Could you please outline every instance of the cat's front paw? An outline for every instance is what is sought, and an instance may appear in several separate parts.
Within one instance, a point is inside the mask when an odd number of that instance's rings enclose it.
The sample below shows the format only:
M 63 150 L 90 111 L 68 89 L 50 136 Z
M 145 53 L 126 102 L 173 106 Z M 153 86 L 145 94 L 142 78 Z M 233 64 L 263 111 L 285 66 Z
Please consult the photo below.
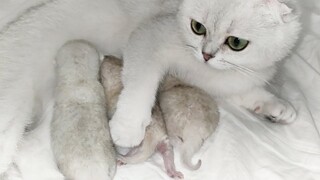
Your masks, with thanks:
M 133 119 L 121 116 L 117 116 L 115 115 L 112 119 L 109 124 L 110 126 L 110 130 L 113 141 L 117 146 L 124 147 L 134 147 L 140 144 L 144 138 L 145 134 L 146 126 L 146 120 L 142 120 L 138 121 L 135 119 Z
M 297 113 L 295 109 L 289 102 L 279 99 L 273 99 L 267 102 L 258 102 L 254 110 L 255 113 L 263 115 L 268 119 L 273 122 L 285 124 L 289 124 L 295 121 L 297 117 Z

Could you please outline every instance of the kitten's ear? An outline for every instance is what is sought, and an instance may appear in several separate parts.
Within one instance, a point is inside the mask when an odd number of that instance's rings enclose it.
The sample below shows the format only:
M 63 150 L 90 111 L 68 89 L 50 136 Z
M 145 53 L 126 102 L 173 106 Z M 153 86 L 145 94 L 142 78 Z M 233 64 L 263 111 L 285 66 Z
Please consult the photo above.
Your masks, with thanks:
M 291 21 L 298 17 L 296 13 L 295 13 L 294 9 L 290 8 L 285 2 L 281 2 L 278 0 L 263 0 L 267 5 L 273 16 L 274 16 L 275 20 L 279 21 L 279 23 L 286 23 Z

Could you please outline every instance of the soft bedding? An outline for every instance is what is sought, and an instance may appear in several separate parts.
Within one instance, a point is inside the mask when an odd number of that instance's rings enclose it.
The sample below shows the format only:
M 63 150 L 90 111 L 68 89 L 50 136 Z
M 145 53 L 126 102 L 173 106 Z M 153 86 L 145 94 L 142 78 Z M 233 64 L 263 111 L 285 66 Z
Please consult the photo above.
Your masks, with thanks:
M 300 0 L 302 12 L 303 30 L 299 43 L 290 57 L 288 57 L 278 78 L 284 83 L 280 85 L 271 85 L 270 89 L 277 91 L 279 95 L 293 103 L 298 111 L 298 120 L 290 125 L 284 125 L 274 124 L 256 117 L 244 110 L 221 101 L 221 122 L 215 134 L 207 140 L 202 149 L 194 159 L 201 158 L 203 163 L 200 170 L 192 172 L 187 170 L 176 160 L 178 168 L 184 173 L 187 180 L 210 180 L 214 179 L 221 180 L 320 180 L 320 174 L 320 58 L 320 0 Z M 161 158 L 156 155 L 151 159 L 143 164 L 123 166 L 119 167 L 115 180 L 158 180 L 169 179 L 164 171 L 157 167 L 162 167 Z M 0 0 L 0 27 L 3 27 L 29 6 L 42 0 Z M 27 153 L 35 154 L 39 159 L 44 146 L 48 149 L 48 144 L 42 143 L 43 138 L 37 136 L 38 130 L 29 136 L 23 146 Z M 45 173 L 55 173 L 53 172 L 41 172 Z

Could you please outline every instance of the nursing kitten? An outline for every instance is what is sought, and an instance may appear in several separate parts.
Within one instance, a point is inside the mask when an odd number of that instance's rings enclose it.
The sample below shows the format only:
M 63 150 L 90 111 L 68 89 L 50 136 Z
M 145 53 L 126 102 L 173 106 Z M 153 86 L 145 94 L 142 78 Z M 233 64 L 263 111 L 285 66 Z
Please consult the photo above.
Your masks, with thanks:
M 143 140 L 145 129 L 150 123 L 151 111 L 159 83 L 166 72 L 170 72 L 185 81 L 204 90 L 211 95 L 223 98 L 256 113 L 269 118 L 273 121 L 285 124 L 293 122 L 296 118 L 296 111 L 290 103 L 280 99 L 266 90 L 265 86 L 274 76 L 278 62 L 285 58 L 294 46 L 300 31 L 299 17 L 293 1 L 285 0 L 203 0 L 199 1 L 189 0 L 184 0 L 177 14 L 173 14 L 158 16 L 140 26 L 132 35 L 124 52 L 124 61 L 123 78 L 124 88 L 120 96 L 115 114 L 110 122 L 111 134 L 117 145 L 128 147 L 137 145 Z
M 214 100 L 205 93 L 197 88 L 191 87 L 183 83 L 172 76 L 168 76 L 162 83 L 158 99 L 161 107 L 156 103 L 152 112 L 152 120 L 146 131 L 144 139 L 140 145 L 132 150 L 126 156 L 120 156 L 119 160 L 124 163 L 141 163 L 148 159 L 155 151 L 161 153 L 165 162 L 166 169 L 170 177 L 182 177 L 181 173 L 175 171 L 172 148 L 170 144 L 168 145 L 167 140 L 169 136 L 170 141 L 181 153 L 181 160 L 189 169 L 194 170 L 200 169 L 201 161 L 194 165 L 191 161 L 194 154 L 198 151 L 205 140 L 213 133 L 219 122 L 219 115 L 218 108 Z M 123 87 L 120 79 L 122 67 L 121 60 L 111 57 L 107 57 L 101 65 L 101 77 L 107 99 L 108 115 L 111 119 L 116 109 L 116 104 L 119 95 Z
M 161 0 L 136 0 L 132 1 L 120 0 L 43 0 L 27 10 L 0 31 L 0 148 L 0 175 L 7 170 L 17 152 L 19 146 L 19 142 L 23 141 L 23 135 L 26 128 L 29 124 L 34 124 L 38 129 L 43 121 L 39 122 L 40 117 L 44 117 L 48 118 L 44 122 L 50 122 L 52 113 L 52 102 L 54 98 L 53 91 L 55 83 L 55 68 L 54 58 L 59 48 L 68 41 L 74 39 L 84 39 L 92 43 L 101 53 L 122 56 L 122 50 L 125 46 L 132 31 L 142 22 L 158 14 L 176 11 L 180 0 L 165 1 Z
M 169 177 L 183 179 L 183 175 L 181 172 L 177 171 L 174 162 L 174 154 L 172 145 L 170 144 L 162 114 L 162 113 L 158 104 L 156 104 L 153 109 L 152 116 L 152 120 L 149 126 L 147 127 L 145 136 L 143 142 L 139 146 L 132 149 L 125 155 L 119 155 L 118 159 L 121 163 L 128 164 L 132 164 L 141 163 L 145 161 L 149 158 L 155 153 L 160 153 L 163 158 L 166 171 Z M 120 93 L 123 87 L 121 81 L 122 61 L 114 57 L 106 57 L 102 64 L 100 72 L 101 74 L 101 81 L 104 87 L 106 99 L 108 117 L 111 118 L 116 110 L 116 104 Z
M 99 54 L 93 46 L 84 41 L 71 41 L 64 45 L 59 51 L 57 55 L 57 76 L 56 103 L 54 109 L 54 113 L 51 130 L 52 138 L 52 148 L 59 168 L 67 179 L 80 180 L 87 180 L 91 179 L 98 180 L 111 180 L 114 176 L 116 168 L 116 163 L 115 152 L 109 130 L 105 101 L 104 90 L 102 86 L 98 80 L 100 63 Z
M 217 105 L 213 98 L 208 95 L 208 94 L 197 88 L 189 86 L 177 79 L 171 76 L 167 76 L 162 83 L 158 99 L 162 110 L 169 138 L 174 147 L 178 149 L 181 155 L 181 160 L 184 165 L 191 170 L 196 170 L 200 168 L 201 164 L 201 159 L 195 164 L 192 163 L 193 156 L 198 152 L 207 138 L 212 135 L 218 125 L 219 119 L 219 114 Z

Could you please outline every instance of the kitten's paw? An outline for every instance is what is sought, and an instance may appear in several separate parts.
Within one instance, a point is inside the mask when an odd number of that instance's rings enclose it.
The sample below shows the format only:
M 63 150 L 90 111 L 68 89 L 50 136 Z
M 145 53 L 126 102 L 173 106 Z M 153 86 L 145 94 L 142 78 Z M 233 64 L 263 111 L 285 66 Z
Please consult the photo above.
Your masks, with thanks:
M 113 141 L 117 146 L 124 147 L 134 147 L 140 144 L 144 138 L 145 135 L 146 125 L 148 121 L 134 121 L 136 120 L 130 118 L 120 117 L 115 115 L 112 119 L 109 124 L 110 126 L 110 130 Z
M 184 177 L 183 173 L 180 172 L 175 170 L 171 170 L 167 171 L 168 176 L 174 179 L 180 180 L 184 179 Z
M 257 103 L 256 108 L 253 110 L 258 114 L 264 115 L 267 119 L 268 119 L 273 122 L 285 124 L 289 124 L 295 121 L 297 117 L 297 113 L 295 109 L 289 102 L 279 99 L 273 99 L 272 101 L 266 102 L 261 102 Z

